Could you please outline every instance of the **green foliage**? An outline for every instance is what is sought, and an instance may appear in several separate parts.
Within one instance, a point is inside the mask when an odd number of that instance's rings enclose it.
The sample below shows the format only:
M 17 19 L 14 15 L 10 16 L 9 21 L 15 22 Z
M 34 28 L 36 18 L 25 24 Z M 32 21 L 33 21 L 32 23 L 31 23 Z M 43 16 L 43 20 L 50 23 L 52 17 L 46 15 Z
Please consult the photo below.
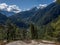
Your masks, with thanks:
M 0 40 L 4 38 L 4 35 L 3 30 L 5 29 L 1 29 L 4 27 L 2 26 L 0 26 Z
M 55 40 L 60 41 L 60 17 L 59 15 L 56 19 L 51 22 L 48 22 L 50 23 L 46 25 L 42 25 L 38 26 L 34 24 L 31 23 L 30 26 L 31 27 L 27 29 L 18 27 L 14 24 L 13 25 L 9 19 L 7 20 L 5 25 L 0 25 L 0 40 L 5 40 L 5 39 L 9 41 L 10 40 L 19 40 L 32 39 L 42 39 L 51 40 Z
M 11 40 L 20 40 L 27 39 L 27 30 L 23 28 L 24 29 L 22 29 L 11 23 L 11 21 L 7 20 L 6 25 L 0 25 L 0 40 L 7 40 L 9 42 Z
M 30 24 L 31 35 L 32 39 L 38 39 L 38 37 L 37 28 L 32 24 Z
M 54 21 L 56 22 L 52 22 L 51 25 L 55 30 L 54 33 L 53 31 L 54 37 L 55 37 L 60 40 L 60 16 Z
M 60 4 L 60 0 L 57 0 L 57 3 Z
M 49 22 L 49 24 L 43 26 L 43 30 L 42 33 L 44 31 L 45 32 L 43 37 L 45 37 L 42 39 L 54 40 L 60 41 L 60 17 L 59 15 L 56 19 L 51 22 Z M 41 32 L 40 31 L 40 33 L 41 33 Z

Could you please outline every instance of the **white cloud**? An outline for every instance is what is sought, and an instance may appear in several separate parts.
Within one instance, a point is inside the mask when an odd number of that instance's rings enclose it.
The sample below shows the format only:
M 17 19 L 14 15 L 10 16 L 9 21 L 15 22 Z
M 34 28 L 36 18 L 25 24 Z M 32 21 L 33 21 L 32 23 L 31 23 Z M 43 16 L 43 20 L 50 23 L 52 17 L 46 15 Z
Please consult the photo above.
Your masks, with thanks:
M 37 6 L 38 10 L 40 7 L 41 9 L 46 7 L 48 5 L 46 4 L 39 4 L 38 8 Z
M 53 0 L 53 2 L 56 2 L 56 0 Z
M 0 10 L 4 10 L 9 12 L 13 12 L 17 13 L 21 11 L 21 9 L 19 9 L 19 7 L 15 5 L 7 5 L 6 3 L 2 3 L 1 5 L 0 3 Z
M 7 9 L 7 11 L 10 11 L 8 12 L 12 11 L 17 13 L 21 11 L 21 9 L 19 9 L 19 7 L 15 5 L 10 5 Z
M 4 3 L 0 4 L 0 10 L 7 8 L 8 5 Z

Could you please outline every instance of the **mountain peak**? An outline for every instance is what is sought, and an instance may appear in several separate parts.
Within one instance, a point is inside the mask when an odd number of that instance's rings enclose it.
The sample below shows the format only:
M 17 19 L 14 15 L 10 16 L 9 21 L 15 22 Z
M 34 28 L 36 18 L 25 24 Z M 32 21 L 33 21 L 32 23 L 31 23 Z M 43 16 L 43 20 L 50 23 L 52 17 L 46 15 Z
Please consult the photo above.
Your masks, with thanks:
M 46 5 L 48 4 L 38 4 L 40 5 L 36 8 L 40 9 L 38 8 L 42 9 L 48 6 Z

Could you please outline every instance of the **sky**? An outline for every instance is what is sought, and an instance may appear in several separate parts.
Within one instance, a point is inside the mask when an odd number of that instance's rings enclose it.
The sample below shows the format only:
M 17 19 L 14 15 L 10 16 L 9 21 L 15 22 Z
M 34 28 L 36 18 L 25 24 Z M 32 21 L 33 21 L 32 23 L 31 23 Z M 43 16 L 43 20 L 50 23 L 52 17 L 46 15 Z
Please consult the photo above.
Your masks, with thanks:
M 33 7 L 37 6 L 37 7 L 42 5 L 42 6 L 45 6 L 53 2 L 55 2 L 55 0 L 0 0 L 0 9 L 3 9 L 3 8 L 9 11 L 15 10 L 14 11 L 18 11 L 18 12 L 22 10 L 27 10 Z M 2 8 L 2 7 L 4 7 Z M 8 7 L 8 8 L 7 7 Z M 6 8 L 7 8 L 7 9 Z M 18 11 L 19 10 L 19 11 Z

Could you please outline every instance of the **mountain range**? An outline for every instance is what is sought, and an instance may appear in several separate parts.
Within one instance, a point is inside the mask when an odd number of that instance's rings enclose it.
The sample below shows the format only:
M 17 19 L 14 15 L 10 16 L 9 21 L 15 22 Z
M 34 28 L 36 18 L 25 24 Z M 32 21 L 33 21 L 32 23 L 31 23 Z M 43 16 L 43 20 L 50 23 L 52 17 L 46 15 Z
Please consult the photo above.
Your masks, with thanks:
M 4 15 L 0 13 L 0 24 L 5 24 L 5 22 L 8 18 Z
M 24 27 L 24 28 L 28 27 L 29 23 L 34 23 L 34 24 L 39 26 L 44 25 L 46 25 L 57 18 L 60 14 L 60 4 L 59 4 L 55 2 L 53 3 L 52 3 L 46 7 L 42 9 L 41 8 L 37 9 L 37 7 L 35 7 L 29 10 L 20 12 L 16 14 L 12 12 L 0 11 L 0 23 L 5 23 L 7 19 L 10 19 L 12 23 L 13 23 L 20 27 Z
M 31 20 L 32 21 L 38 24 L 38 25 L 42 24 L 40 25 L 44 25 L 48 23 L 58 17 L 59 14 L 60 16 L 60 5 L 55 3 L 53 3 L 49 5 L 45 8 L 41 10 L 40 8 L 37 13 L 36 12 L 35 16 L 32 17 Z
M 1 10 L 0 13 L 2 13 L 2 14 L 7 16 L 8 17 L 17 13 L 5 11 Z

